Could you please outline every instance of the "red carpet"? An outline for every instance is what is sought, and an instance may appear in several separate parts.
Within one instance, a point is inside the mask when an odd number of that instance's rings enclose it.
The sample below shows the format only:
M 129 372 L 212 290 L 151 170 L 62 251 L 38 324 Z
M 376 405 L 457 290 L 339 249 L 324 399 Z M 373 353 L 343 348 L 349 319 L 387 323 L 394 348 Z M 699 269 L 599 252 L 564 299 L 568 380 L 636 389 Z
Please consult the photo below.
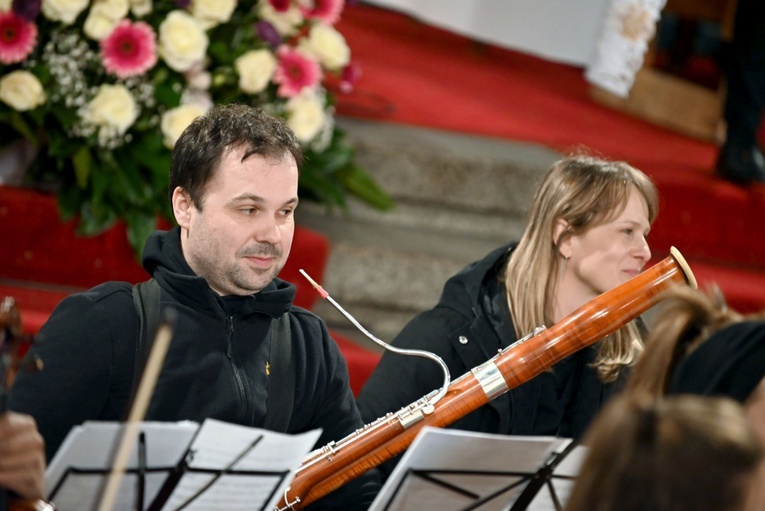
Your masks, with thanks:
M 653 229 L 651 242 L 655 258 L 664 257 L 673 244 L 688 258 L 702 285 L 715 280 L 722 288 L 732 305 L 746 311 L 765 308 L 765 238 L 760 221 L 765 218 L 765 186 L 756 185 L 746 190 L 711 176 L 717 147 L 668 131 L 592 102 L 582 69 L 543 60 L 521 53 L 477 43 L 411 19 L 403 14 L 358 4 L 347 8 L 339 26 L 363 72 L 355 92 L 339 98 L 338 111 L 343 115 L 542 144 L 563 152 L 585 147 L 613 159 L 623 159 L 649 174 L 658 185 L 662 200 L 660 216 Z

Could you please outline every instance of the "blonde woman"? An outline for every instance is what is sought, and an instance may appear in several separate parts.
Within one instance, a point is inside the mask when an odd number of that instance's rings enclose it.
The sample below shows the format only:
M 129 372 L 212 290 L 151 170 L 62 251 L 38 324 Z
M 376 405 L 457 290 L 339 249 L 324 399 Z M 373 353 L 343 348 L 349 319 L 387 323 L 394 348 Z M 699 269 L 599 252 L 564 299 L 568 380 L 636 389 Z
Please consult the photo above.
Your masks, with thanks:
M 646 238 L 658 211 L 656 189 L 647 176 L 629 165 L 588 156 L 571 156 L 554 163 L 544 176 L 531 203 L 528 225 L 520 241 L 502 246 L 448 280 L 438 306 L 415 317 L 394 340 L 394 346 L 433 351 L 445 360 L 453 377 L 460 376 L 541 325 L 550 326 L 595 297 L 637 275 L 652 256 Z M 558 435 L 579 438 L 604 401 L 622 384 L 626 368 L 634 362 L 642 346 L 638 327 L 633 323 L 600 342 L 556 364 L 553 369 L 516 388 L 456 422 L 453 427 L 472 431 L 520 435 Z M 366 423 L 409 404 L 442 385 L 442 375 L 437 365 L 421 358 L 385 354 L 356 400 Z

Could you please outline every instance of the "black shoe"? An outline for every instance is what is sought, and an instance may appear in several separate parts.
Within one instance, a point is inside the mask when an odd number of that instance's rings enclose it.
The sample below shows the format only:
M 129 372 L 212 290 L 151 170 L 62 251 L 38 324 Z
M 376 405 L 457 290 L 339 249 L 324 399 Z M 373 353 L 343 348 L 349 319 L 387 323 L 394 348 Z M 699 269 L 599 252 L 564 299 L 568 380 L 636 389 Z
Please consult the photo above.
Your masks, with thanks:
M 732 182 L 745 185 L 756 182 L 765 183 L 765 157 L 757 145 L 747 146 L 743 146 L 730 142 L 726 142 L 720 151 L 715 170 L 715 175 Z

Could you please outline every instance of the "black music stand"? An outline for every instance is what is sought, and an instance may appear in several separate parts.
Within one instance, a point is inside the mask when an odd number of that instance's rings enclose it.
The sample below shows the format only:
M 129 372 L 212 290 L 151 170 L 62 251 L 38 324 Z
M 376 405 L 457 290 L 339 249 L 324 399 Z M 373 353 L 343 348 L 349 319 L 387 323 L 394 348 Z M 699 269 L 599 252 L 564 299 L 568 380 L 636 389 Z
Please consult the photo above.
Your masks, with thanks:
M 298 435 L 289 435 L 224 423 L 208 419 L 201 427 L 195 423 L 144 423 L 136 443 L 136 450 L 125 471 L 113 509 L 121 511 L 179 511 L 183 510 L 230 511 L 241 509 L 266 511 L 273 508 L 306 454 L 318 439 L 319 431 Z M 61 449 L 61 460 L 58 453 L 51 464 L 56 476 L 47 492 L 48 498 L 63 510 L 97 510 L 104 484 L 111 472 L 104 454 L 83 453 L 82 449 L 88 443 L 104 445 L 119 438 L 120 425 L 113 423 L 87 423 L 74 429 Z
M 424 509 L 437 509 L 441 511 L 493 510 L 502 511 L 561 511 L 581 462 L 582 447 L 575 447 L 572 440 L 553 437 L 531 437 L 479 434 L 462 431 L 425 427 L 419 434 L 398 464 L 369 511 L 420 511 Z

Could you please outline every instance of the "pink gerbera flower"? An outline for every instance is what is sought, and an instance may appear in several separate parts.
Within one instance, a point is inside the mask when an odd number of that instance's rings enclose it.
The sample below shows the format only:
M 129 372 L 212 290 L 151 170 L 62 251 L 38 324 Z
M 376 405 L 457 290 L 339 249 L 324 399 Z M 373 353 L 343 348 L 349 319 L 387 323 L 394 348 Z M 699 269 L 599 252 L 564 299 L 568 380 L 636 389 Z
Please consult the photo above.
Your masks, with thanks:
M 26 59 L 34 48 L 37 41 L 38 29 L 36 25 L 18 16 L 11 11 L 6 12 L 0 12 L 0 63 L 9 64 L 20 62 Z
M 126 19 L 120 22 L 108 37 L 101 42 L 102 63 L 107 72 L 112 73 L 121 78 L 143 74 L 157 63 L 156 36 L 151 26 L 144 22 L 132 22 Z
M 318 85 L 321 79 L 321 70 L 318 62 L 308 57 L 296 50 L 282 45 L 277 51 L 277 55 L 279 60 L 273 79 L 279 86 L 277 93 L 280 97 L 290 98 L 296 95 L 305 87 L 313 88 Z
M 271 6 L 276 12 L 280 12 L 282 13 L 288 11 L 290 7 L 291 0 L 268 0 Z
M 304 17 L 311 19 L 317 19 L 328 25 L 332 25 L 337 22 L 344 7 L 344 0 L 314 0 L 307 2 L 308 5 L 301 6 L 301 10 Z

